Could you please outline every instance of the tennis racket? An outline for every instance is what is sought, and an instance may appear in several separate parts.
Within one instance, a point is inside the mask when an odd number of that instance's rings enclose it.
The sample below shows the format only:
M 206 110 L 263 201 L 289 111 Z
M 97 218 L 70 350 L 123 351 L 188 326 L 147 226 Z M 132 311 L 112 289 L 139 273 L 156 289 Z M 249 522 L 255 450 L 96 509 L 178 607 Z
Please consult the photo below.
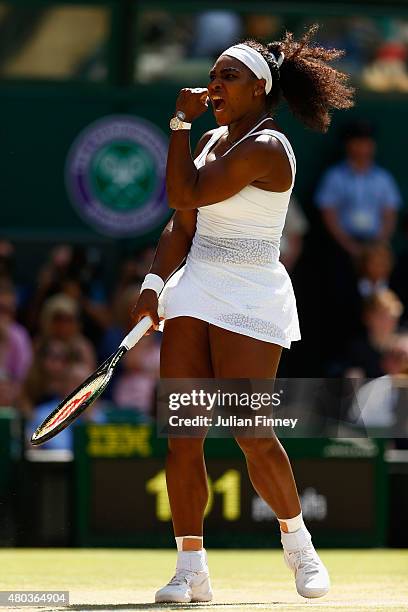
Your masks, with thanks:
M 152 324 L 152 319 L 145 315 L 136 325 L 123 340 L 116 351 L 90 376 L 61 402 L 57 407 L 42 423 L 35 431 L 31 438 L 32 445 L 39 445 L 54 437 L 73 422 L 77 418 L 100 396 L 108 384 L 117 365 L 123 357 L 145 334 Z

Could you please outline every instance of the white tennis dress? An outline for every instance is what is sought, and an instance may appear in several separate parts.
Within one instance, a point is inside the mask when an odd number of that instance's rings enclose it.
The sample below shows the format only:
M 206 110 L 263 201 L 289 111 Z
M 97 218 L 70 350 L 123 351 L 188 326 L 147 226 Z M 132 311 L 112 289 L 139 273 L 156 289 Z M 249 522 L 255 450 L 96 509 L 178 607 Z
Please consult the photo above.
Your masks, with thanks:
M 198 209 L 196 230 L 185 265 L 173 275 L 166 285 L 160 297 L 160 314 L 166 319 L 182 316 L 194 317 L 231 331 L 289 348 L 292 341 L 299 340 L 300 335 L 295 296 L 290 278 L 279 258 L 279 246 L 296 172 L 296 160 L 290 143 L 282 133 L 269 129 L 257 130 L 265 118 L 222 155 L 226 154 L 246 138 L 264 134 L 272 135 L 281 142 L 288 156 L 292 171 L 292 184 L 288 190 L 280 193 L 268 191 L 249 185 L 228 199 Z M 201 154 L 193 161 L 198 169 L 205 164 L 207 154 L 228 128 L 223 126 L 215 130 Z

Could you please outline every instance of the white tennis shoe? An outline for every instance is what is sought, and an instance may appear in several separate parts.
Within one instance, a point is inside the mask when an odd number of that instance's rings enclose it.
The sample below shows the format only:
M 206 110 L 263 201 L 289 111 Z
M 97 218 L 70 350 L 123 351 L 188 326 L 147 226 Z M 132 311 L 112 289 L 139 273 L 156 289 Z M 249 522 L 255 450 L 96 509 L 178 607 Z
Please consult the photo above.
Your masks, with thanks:
M 328 593 L 330 586 L 330 581 L 328 573 L 312 544 L 302 549 L 291 551 L 284 549 L 284 556 L 287 566 L 294 572 L 297 591 L 300 595 L 306 598 L 315 598 L 324 596 Z
M 194 551 L 184 551 L 178 553 L 178 560 L 175 574 L 168 584 L 156 592 L 155 599 L 155 603 L 163 603 L 167 602 L 172 603 L 207 602 L 212 600 L 213 594 L 211 587 L 209 572 L 206 560 L 205 551 L 200 551 L 201 555 Z
M 330 587 L 330 581 L 328 573 L 317 553 L 312 543 L 311 536 L 304 523 L 301 528 L 295 532 L 289 533 L 281 532 L 281 540 L 284 550 L 284 556 L 286 564 L 293 572 L 295 577 L 297 592 L 302 596 L 306 598 L 316 598 L 326 595 Z
M 168 584 L 156 592 L 155 599 L 156 603 L 170 602 L 175 603 L 206 602 L 211 601 L 213 596 L 208 572 L 195 572 L 188 570 L 179 569 L 176 573 L 174 577 L 170 580 Z

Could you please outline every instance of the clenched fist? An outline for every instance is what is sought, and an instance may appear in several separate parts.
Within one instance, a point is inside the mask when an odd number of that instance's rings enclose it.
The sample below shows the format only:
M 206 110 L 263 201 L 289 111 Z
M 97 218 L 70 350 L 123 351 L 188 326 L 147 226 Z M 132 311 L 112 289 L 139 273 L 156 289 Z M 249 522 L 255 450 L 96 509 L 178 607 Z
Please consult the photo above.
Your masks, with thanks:
M 204 113 L 208 107 L 208 88 L 183 88 L 179 94 L 176 103 L 176 111 L 181 111 L 185 113 L 185 121 L 190 123 Z

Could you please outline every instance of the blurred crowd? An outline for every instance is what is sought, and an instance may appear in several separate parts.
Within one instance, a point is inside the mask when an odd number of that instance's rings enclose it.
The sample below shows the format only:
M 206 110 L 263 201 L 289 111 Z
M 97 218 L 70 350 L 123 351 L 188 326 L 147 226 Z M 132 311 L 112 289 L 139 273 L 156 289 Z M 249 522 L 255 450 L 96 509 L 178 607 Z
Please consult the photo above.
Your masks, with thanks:
M 150 82 L 164 79 L 177 81 L 183 76 L 183 82 L 196 79 L 202 83 L 208 72 L 209 64 L 221 51 L 241 39 L 252 37 L 267 42 L 278 39 L 286 28 L 298 35 L 311 23 L 318 22 L 321 26 L 318 42 L 324 46 L 345 49 L 346 55 L 339 62 L 339 67 L 352 74 L 359 87 L 381 92 L 408 92 L 408 21 L 401 5 L 400 16 L 396 10 L 388 13 L 379 5 L 379 12 L 366 11 L 361 7 L 341 8 L 339 12 L 323 6 L 302 7 L 300 3 L 288 9 L 285 4 L 265 3 L 265 8 L 253 7 L 250 2 L 239 5 L 199 10 L 191 3 L 168 8 L 168 4 L 150 6 L 148 2 L 139 6 L 135 12 L 127 11 L 128 20 L 137 34 L 137 45 L 131 45 L 134 53 L 134 74 L 130 77 L 139 82 Z M 111 33 L 110 20 L 114 20 L 108 6 L 101 4 L 41 3 L 37 4 L 4 3 L 0 4 L 0 73 L 7 78 L 74 79 L 98 82 L 108 81 L 110 72 Z
M 392 248 L 392 240 L 402 215 L 403 202 L 397 183 L 389 171 L 375 162 L 376 144 L 374 127 L 364 121 L 357 121 L 344 131 L 344 159 L 326 170 L 316 187 L 314 199 L 316 215 L 313 225 L 303 206 L 293 197 L 290 206 L 282 239 L 281 259 L 291 275 L 297 295 L 303 340 L 285 352 L 279 375 L 293 377 L 349 377 L 360 379 L 408 376 L 408 227 L 401 226 L 405 239 L 398 253 Z M 129 254 L 122 262 L 112 286 L 104 279 L 91 248 L 66 244 L 56 244 L 38 269 L 33 269 L 30 282 L 23 282 L 14 273 L 15 246 L 4 238 L 0 243 L 0 406 L 14 406 L 26 418 L 29 432 L 72 390 L 115 350 L 132 325 L 131 310 L 139 294 L 140 284 L 150 267 L 155 251 L 154 246 Z M 146 337 L 124 358 L 104 396 L 83 418 L 100 421 L 127 418 L 149 420 L 154 413 L 156 383 L 159 373 L 160 332 Z M 71 447 L 70 430 L 48 443 L 50 448 Z
M 360 14 L 333 16 L 318 14 L 305 16 L 302 12 L 287 14 L 270 12 L 264 13 L 234 10 L 220 8 L 201 12 L 174 12 L 159 8 L 143 10 L 140 17 L 140 54 L 136 78 L 145 82 L 160 79 L 176 78 L 182 73 L 187 78 L 203 77 L 208 71 L 208 61 L 212 61 L 226 48 L 244 38 L 254 38 L 266 43 L 280 38 L 286 28 L 297 35 L 313 22 L 320 23 L 319 43 L 328 48 L 336 47 L 345 50 L 345 57 L 339 61 L 339 66 L 352 75 L 361 87 L 381 92 L 393 91 L 408 92 L 408 21 L 402 17 L 389 15 L 375 16 Z
M 382 361 L 382 354 L 396 334 L 406 326 L 408 315 L 408 301 L 406 269 L 408 251 L 407 228 L 401 227 L 403 250 L 393 252 L 392 240 L 396 232 L 399 218 L 403 219 L 403 200 L 397 184 L 390 172 L 375 162 L 376 148 L 375 127 L 363 119 L 347 125 L 343 132 L 344 158 L 326 171 L 320 180 L 315 193 L 315 203 L 319 212 L 324 234 L 322 243 L 325 261 L 323 268 L 326 299 L 325 315 L 321 323 L 327 326 L 329 341 L 324 375 L 338 376 L 351 371 L 357 376 L 376 377 L 386 373 Z
M 97 365 L 113 353 L 132 326 L 131 311 L 138 297 L 141 283 L 150 266 L 154 253 L 153 247 L 126 258 L 121 265 L 115 285 L 109 291 L 96 272 L 88 248 L 62 244 L 56 245 L 49 253 L 48 259 L 33 275 L 33 283 L 21 284 L 13 273 L 14 246 L 8 241 L 3 239 L 0 243 L 0 406 L 12 406 L 18 409 L 27 421 L 27 431 L 31 432 L 57 405 L 70 392 L 91 374 Z M 101 421 L 127 417 L 138 420 L 147 420 L 153 415 L 155 388 L 159 372 L 160 334 L 156 333 L 145 337 L 121 362 L 104 396 L 83 418 Z M 72 444 L 70 429 L 47 443 L 48 448 L 70 448 Z

